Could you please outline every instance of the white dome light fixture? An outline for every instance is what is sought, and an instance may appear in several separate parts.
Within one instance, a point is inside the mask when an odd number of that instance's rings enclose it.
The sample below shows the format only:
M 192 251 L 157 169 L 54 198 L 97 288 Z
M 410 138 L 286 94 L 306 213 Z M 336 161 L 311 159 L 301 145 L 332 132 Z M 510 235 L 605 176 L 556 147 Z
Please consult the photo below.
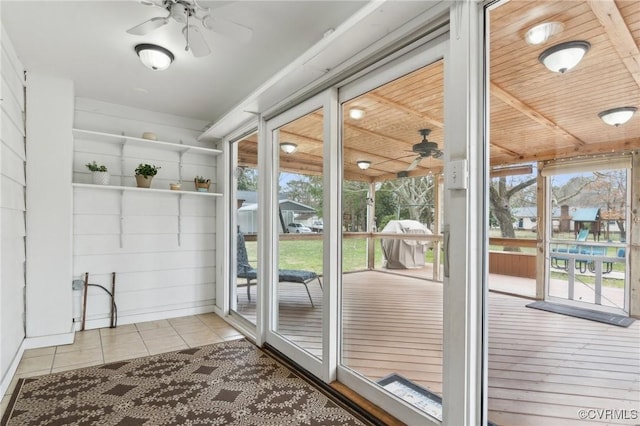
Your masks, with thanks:
M 289 142 L 282 142 L 284 143 L 280 143 L 280 149 L 287 154 L 291 154 L 295 152 L 297 150 L 297 146 L 295 143 Z
M 590 48 L 590 43 L 583 41 L 570 41 L 550 47 L 540 54 L 539 61 L 543 64 L 551 71 L 563 74 L 573 68 L 579 63 Z
M 365 111 L 359 108 L 351 108 L 349 111 L 349 117 L 355 120 L 359 120 L 363 118 L 365 114 Z
M 563 23 L 557 22 L 545 22 L 534 26 L 527 31 L 524 37 L 525 41 L 530 45 L 539 45 L 544 43 L 550 38 L 555 35 L 563 31 L 564 27 Z
M 357 161 L 357 165 L 361 170 L 365 170 L 368 169 L 371 165 L 371 161 L 365 160 L 359 160 Z
M 141 61 L 145 66 L 153 70 L 161 71 L 166 69 L 170 66 L 174 59 L 174 55 L 168 50 L 160 46 L 152 44 L 140 44 L 135 46 L 135 50 Z
M 620 107 L 602 111 L 598 115 L 606 124 L 617 127 L 624 124 L 629 121 L 637 110 L 637 107 Z

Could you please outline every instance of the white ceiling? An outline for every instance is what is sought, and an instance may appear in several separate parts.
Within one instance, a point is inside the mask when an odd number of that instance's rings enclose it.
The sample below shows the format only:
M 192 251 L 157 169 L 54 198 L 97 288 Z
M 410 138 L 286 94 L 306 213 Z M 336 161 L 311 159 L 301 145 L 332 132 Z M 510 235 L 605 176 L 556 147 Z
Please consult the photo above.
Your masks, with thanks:
M 74 80 L 76 96 L 213 122 L 230 110 L 261 84 L 320 40 L 328 29 L 335 28 L 364 5 L 363 1 L 199 1 L 203 5 L 212 8 L 214 17 L 231 21 L 253 29 L 253 37 L 247 45 L 206 30 L 202 31 L 213 53 L 197 59 L 184 50 L 185 44 L 180 24 L 173 22 L 144 36 L 127 35 L 126 30 L 153 17 L 167 15 L 159 8 L 146 6 L 135 0 L 119 1 L 22 1 L 1 0 L 2 22 L 26 70 Z M 134 46 L 141 43 L 160 44 L 173 52 L 176 58 L 169 70 L 153 71 L 145 68 L 137 58 Z

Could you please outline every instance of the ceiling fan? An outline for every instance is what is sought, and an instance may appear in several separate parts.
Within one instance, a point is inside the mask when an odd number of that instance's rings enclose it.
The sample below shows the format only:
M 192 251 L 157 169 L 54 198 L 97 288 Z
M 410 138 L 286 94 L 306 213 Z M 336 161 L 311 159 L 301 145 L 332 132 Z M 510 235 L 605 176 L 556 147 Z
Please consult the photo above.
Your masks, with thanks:
M 389 159 L 376 164 L 377 165 L 392 161 L 394 161 L 413 156 L 413 155 L 418 154 L 406 170 L 401 173 L 404 173 L 413 170 L 418 166 L 421 160 L 428 157 L 439 158 L 444 154 L 438 147 L 437 143 L 427 140 L 427 136 L 431 133 L 431 129 L 421 129 L 419 132 L 423 138 L 421 142 L 414 144 L 411 150 L 412 154 L 392 159 Z
M 438 147 L 437 142 L 428 141 L 427 138 L 431 131 L 430 129 L 422 129 L 418 131 L 423 137 L 422 141 L 418 143 L 413 145 L 412 150 L 413 153 L 417 153 L 418 155 L 409 166 L 406 171 L 410 171 L 416 168 L 422 159 L 428 157 L 439 158 L 444 154 Z
M 197 0 L 141 0 L 142 4 L 164 9 L 169 15 L 154 17 L 125 31 L 133 35 L 145 35 L 167 24 L 172 20 L 184 25 L 182 32 L 186 41 L 185 51 L 190 50 L 195 57 L 202 57 L 208 55 L 211 51 L 199 27 L 194 24 L 197 20 L 203 28 L 232 38 L 241 42 L 248 43 L 253 33 L 251 29 L 230 21 L 215 17 L 210 14 L 211 9 L 200 5 Z

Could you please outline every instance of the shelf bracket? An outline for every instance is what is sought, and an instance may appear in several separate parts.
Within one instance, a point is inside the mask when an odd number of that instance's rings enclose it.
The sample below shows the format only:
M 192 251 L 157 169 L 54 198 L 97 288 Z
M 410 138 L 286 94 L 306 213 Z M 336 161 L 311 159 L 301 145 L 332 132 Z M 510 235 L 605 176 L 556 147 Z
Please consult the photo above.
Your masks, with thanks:
M 124 210 L 125 192 L 122 188 L 122 190 L 120 190 L 120 209 L 119 232 L 119 236 L 120 248 L 123 248 L 123 239 L 124 217 Z
M 125 176 L 124 168 L 125 166 L 125 159 L 124 155 L 125 147 L 127 143 L 124 132 L 122 132 L 123 140 L 121 147 L 120 158 L 121 165 L 120 178 L 120 184 L 121 186 L 125 186 L 125 180 L 124 182 Z
M 182 184 L 183 182 L 183 159 L 184 151 L 181 151 L 179 154 L 179 165 L 178 163 L 179 178 L 178 183 Z
M 177 216 L 178 221 L 177 226 L 178 224 L 178 232 L 177 236 L 178 242 L 178 247 L 181 247 L 181 221 L 182 215 L 181 210 L 182 198 L 183 194 L 180 194 L 178 198 L 178 218 Z

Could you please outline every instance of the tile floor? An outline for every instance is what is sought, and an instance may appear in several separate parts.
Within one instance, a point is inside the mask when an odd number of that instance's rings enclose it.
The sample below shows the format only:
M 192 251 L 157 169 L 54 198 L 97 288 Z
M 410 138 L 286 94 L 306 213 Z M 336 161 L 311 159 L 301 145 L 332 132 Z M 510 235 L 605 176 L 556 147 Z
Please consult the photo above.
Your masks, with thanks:
M 210 313 L 185 317 L 123 325 L 113 328 L 106 328 L 76 332 L 74 344 L 26 350 L 7 392 L 3 398 L 0 407 L 0 417 L 6 408 L 12 393 L 19 378 L 42 375 L 166 352 L 242 338 L 240 333 L 217 315 Z

